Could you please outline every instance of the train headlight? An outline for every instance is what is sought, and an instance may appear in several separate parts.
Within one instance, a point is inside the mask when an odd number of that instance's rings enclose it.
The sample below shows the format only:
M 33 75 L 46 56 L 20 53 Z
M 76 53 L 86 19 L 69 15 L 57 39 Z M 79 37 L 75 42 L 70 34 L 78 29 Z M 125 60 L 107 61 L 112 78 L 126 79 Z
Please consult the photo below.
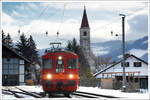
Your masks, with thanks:
M 72 79 L 74 77 L 73 74 L 69 74 L 69 78 Z
M 61 60 L 62 60 L 62 56 L 59 56 L 58 59 Z
M 53 78 L 52 77 L 52 75 L 51 74 L 47 74 L 46 78 L 49 79 Z

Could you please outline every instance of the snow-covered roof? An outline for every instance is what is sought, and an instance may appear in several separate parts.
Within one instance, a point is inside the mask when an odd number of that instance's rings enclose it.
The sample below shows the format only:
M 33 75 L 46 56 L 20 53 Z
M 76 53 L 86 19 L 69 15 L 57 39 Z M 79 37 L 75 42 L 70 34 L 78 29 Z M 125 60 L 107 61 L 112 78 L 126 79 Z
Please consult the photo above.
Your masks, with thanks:
M 6 47 L 7 49 L 11 51 L 19 57 L 25 61 L 29 63 L 30 61 L 27 59 L 22 55 L 18 53 L 15 49 L 8 46 L 2 43 L 2 46 Z
M 94 76 L 96 76 L 109 69 L 116 66 L 114 65 L 118 65 L 117 64 L 122 62 L 123 60 L 122 58 L 121 60 L 111 65 L 100 71 L 94 74 Z M 142 62 L 148 65 L 148 63 L 141 59 L 131 54 L 126 54 L 125 59 L 126 60 L 131 57 L 133 57 Z

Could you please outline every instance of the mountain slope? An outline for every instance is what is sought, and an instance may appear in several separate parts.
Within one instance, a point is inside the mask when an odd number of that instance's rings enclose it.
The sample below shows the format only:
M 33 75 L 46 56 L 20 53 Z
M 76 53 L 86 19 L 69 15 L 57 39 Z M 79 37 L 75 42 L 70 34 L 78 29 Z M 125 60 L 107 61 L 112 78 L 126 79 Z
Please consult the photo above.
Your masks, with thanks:
M 122 41 L 118 40 L 114 40 L 112 41 L 102 42 L 96 43 L 92 43 L 91 45 L 92 51 L 93 49 L 94 54 L 101 56 L 112 56 L 114 60 L 118 60 L 118 56 L 119 58 L 121 54 L 122 56 Z M 144 37 L 140 39 L 133 41 L 127 41 L 125 44 L 125 49 L 126 53 L 130 53 L 133 54 L 138 57 L 146 61 L 148 61 L 148 36 Z

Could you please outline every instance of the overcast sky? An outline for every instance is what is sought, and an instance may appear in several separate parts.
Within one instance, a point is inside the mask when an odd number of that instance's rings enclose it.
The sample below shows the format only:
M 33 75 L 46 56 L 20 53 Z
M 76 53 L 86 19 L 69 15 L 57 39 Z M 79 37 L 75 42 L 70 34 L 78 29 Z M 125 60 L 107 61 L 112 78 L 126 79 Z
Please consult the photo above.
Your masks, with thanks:
M 5 33 L 10 33 L 10 34 L 14 42 L 18 41 L 19 40 L 19 36 L 18 32 L 19 28 L 22 34 L 22 31 L 27 36 L 32 35 L 37 45 L 37 48 L 40 49 L 49 47 L 49 43 L 56 40 L 56 34 L 59 30 L 61 41 L 63 41 L 65 45 L 67 41 L 68 40 L 72 40 L 73 36 L 74 37 L 79 41 L 79 30 L 81 23 L 84 7 L 85 4 L 89 23 L 91 31 L 91 42 L 100 42 L 112 40 L 120 40 L 121 38 L 121 28 L 122 30 L 121 21 L 121 16 L 119 16 L 120 13 L 126 15 L 125 22 L 126 41 L 138 39 L 148 35 L 148 3 L 146 2 L 124 1 L 120 2 L 116 1 L 108 1 L 106 2 L 102 1 L 100 2 L 3 2 L 2 5 L 2 27 Z M 119 37 L 111 36 L 111 32 L 112 30 L 114 34 L 119 34 Z M 48 36 L 45 35 L 46 31 L 48 31 Z

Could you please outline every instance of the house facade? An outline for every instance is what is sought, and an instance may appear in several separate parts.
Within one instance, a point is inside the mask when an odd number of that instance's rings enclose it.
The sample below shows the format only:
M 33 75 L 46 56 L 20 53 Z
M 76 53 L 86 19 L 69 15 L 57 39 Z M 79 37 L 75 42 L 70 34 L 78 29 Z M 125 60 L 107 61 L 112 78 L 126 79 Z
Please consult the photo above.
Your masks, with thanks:
M 126 81 L 126 85 L 128 86 L 132 85 L 129 83 L 132 83 L 135 88 L 138 89 L 148 89 L 148 63 L 141 59 L 135 56 L 136 55 L 127 54 L 125 57 L 125 69 Z M 115 85 L 121 86 L 118 88 L 121 88 L 122 84 L 122 75 L 123 69 L 122 64 L 122 60 L 121 60 L 116 63 L 111 65 L 95 74 L 94 76 L 98 79 L 99 79 L 98 83 L 99 87 L 104 88 L 111 89 L 115 87 Z
M 30 61 L 28 60 L 18 53 L 12 48 L 4 44 L 2 44 L 2 85 L 4 86 L 8 86 L 21 85 L 25 84 L 25 67 L 28 63 L 29 64 Z

